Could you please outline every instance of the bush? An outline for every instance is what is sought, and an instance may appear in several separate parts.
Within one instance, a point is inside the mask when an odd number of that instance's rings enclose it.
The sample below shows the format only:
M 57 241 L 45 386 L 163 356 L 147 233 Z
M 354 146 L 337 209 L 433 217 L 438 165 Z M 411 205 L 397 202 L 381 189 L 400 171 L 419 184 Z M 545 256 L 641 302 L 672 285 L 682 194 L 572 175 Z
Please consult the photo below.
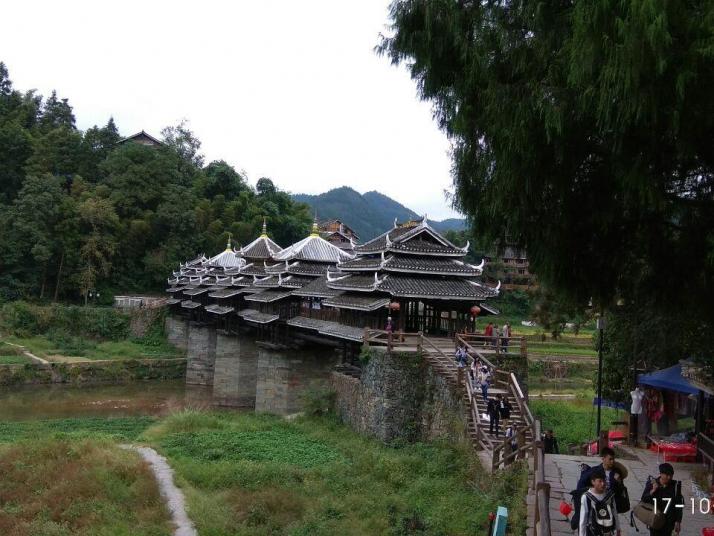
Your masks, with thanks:
M 305 413 L 309 415 L 326 415 L 333 412 L 336 398 L 336 394 L 335 390 L 321 382 L 317 381 L 313 381 L 300 395 L 301 400 Z
M 26 337 L 48 333 L 52 329 L 60 330 L 72 336 L 93 338 L 104 340 L 121 340 L 126 338 L 129 332 L 129 317 L 125 314 L 111 308 L 99 308 L 55 305 L 49 306 L 39 306 L 31 305 L 25 302 L 18 301 L 4 304 L 0 310 L 0 327 L 13 334 L 20 337 Z

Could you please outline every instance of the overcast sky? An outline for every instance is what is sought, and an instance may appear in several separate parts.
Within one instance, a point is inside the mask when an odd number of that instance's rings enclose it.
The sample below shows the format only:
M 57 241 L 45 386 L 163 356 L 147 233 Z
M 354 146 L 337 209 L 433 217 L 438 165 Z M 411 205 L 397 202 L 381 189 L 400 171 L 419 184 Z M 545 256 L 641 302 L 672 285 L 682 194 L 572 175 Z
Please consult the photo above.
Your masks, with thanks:
M 373 50 L 388 21 L 388 0 L 326 1 L 265 0 L 221 2 L 153 1 L 98 2 L 45 0 L 5 4 L 0 42 L 0 60 L 5 62 L 17 90 L 36 89 L 47 97 L 53 88 L 71 101 L 80 130 L 103 123 L 113 116 L 123 136 L 142 130 L 157 136 L 162 127 L 187 119 L 201 141 L 206 160 L 223 159 L 246 173 L 253 184 L 261 176 L 270 176 L 280 188 L 296 193 L 320 193 L 346 184 L 362 192 L 377 189 L 418 212 L 436 219 L 455 216 L 443 194 L 451 186 L 449 142 L 433 121 L 430 105 L 417 100 L 416 87 L 404 67 L 396 68 Z

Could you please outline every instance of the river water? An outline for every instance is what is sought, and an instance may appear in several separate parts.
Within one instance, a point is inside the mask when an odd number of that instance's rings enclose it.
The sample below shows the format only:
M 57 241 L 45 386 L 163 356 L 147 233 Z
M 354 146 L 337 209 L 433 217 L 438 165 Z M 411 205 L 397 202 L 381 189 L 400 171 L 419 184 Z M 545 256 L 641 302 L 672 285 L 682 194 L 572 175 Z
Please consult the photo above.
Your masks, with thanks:
M 212 405 L 212 394 L 210 388 L 186 386 L 183 380 L 137 382 L 119 385 L 87 386 L 80 387 L 59 385 L 0 388 L 0 421 L 20 421 L 40 419 L 88 417 L 161 416 L 187 407 L 206 408 Z

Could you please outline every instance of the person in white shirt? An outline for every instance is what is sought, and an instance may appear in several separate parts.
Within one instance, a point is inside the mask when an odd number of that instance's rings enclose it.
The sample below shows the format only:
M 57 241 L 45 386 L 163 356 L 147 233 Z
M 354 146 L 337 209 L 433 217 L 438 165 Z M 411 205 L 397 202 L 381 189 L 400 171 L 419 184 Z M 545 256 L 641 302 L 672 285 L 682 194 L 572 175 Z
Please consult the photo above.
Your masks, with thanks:
M 604 469 L 598 468 L 590 474 L 591 487 L 581 496 L 580 515 L 578 530 L 578 536 L 621 536 L 619 521 L 615 505 L 614 492 L 606 489 L 606 477 Z

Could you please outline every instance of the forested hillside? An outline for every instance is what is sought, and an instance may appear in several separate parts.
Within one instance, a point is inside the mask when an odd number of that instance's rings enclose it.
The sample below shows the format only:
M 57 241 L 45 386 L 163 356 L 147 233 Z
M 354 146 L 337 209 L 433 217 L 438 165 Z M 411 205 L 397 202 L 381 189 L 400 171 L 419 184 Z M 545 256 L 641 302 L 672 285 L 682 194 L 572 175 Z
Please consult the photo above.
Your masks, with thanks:
M 392 227 L 394 218 L 403 221 L 421 216 L 389 197 L 376 191 L 372 191 L 361 194 L 349 187 L 340 187 L 319 195 L 297 194 L 292 196 L 294 200 L 309 204 L 317 213 L 320 220 L 337 218 L 353 228 L 363 242 L 380 234 Z M 439 231 L 456 230 L 463 230 L 465 226 L 465 220 L 452 218 L 440 222 L 429 220 L 431 225 Z
M 261 178 L 254 189 L 239 172 L 222 160 L 204 164 L 199 141 L 184 124 L 162 130 L 163 146 L 144 146 L 131 142 L 121 143 L 119 128 L 111 118 L 105 126 L 78 131 L 71 104 L 54 93 L 47 99 L 33 91 L 22 92 L 14 88 L 5 65 L 0 62 L 0 300 L 20 298 L 81 300 L 92 288 L 108 298 L 115 292 L 163 290 L 166 277 L 177 264 L 201 251 L 211 255 L 223 250 L 230 232 L 238 245 L 253 239 L 259 233 L 263 217 L 267 217 L 269 233 L 280 245 L 287 245 L 306 235 L 311 221 L 309 208 L 293 201 L 287 193 L 277 190 L 270 179 Z

